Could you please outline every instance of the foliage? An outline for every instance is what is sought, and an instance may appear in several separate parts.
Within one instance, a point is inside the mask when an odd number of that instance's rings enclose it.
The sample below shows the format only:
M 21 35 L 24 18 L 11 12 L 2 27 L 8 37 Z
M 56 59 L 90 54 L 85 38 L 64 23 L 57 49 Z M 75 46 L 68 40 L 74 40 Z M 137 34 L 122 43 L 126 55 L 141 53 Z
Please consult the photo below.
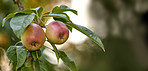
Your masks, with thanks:
M 44 21 L 42 21 L 42 18 L 47 17 L 53 17 L 54 20 L 63 21 L 61 22 L 65 23 L 69 30 L 72 32 L 72 28 L 76 29 L 77 30 L 87 36 L 100 46 L 103 50 L 104 52 L 105 50 L 103 44 L 99 38 L 90 30 L 85 27 L 78 25 L 74 24 L 70 19 L 68 15 L 65 13 L 63 12 L 69 11 L 77 15 L 78 15 L 76 10 L 71 9 L 64 5 L 59 6 L 61 7 L 56 6 L 51 12 L 43 13 L 42 14 L 43 9 L 44 8 L 40 7 L 33 9 L 28 9 L 11 14 L 10 14 L 6 17 L 3 20 L 3 28 L 4 26 L 6 21 L 10 18 L 12 18 L 10 22 L 10 26 L 12 29 L 15 35 L 20 39 L 22 34 L 28 26 L 32 23 L 36 23 L 41 26 L 45 25 Z M 18 43 L 22 43 L 23 42 L 19 42 L 15 44 L 17 45 L 13 45 L 9 47 L 7 51 L 7 55 L 10 60 L 10 63 L 13 63 L 13 67 L 14 71 L 34 71 L 32 70 L 39 71 L 49 71 L 53 69 L 50 67 L 54 66 L 45 59 L 47 57 L 43 54 L 43 50 L 47 47 L 43 46 L 40 50 L 34 51 L 30 51 L 25 48 L 26 47 L 21 44 L 22 45 L 18 45 Z M 57 56 L 57 60 L 62 59 L 62 60 L 67 67 L 72 71 L 78 71 L 78 70 L 74 62 L 75 61 L 70 60 L 70 59 L 65 53 L 65 52 L 58 50 L 55 45 L 51 43 L 53 50 L 51 51 L 55 52 L 56 56 Z

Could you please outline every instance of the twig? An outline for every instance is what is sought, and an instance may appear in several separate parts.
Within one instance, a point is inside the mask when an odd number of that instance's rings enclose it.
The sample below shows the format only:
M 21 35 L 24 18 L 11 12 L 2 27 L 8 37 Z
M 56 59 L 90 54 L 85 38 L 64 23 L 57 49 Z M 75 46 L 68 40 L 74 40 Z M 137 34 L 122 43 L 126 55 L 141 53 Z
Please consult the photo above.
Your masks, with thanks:
M 19 8 L 20 11 L 24 10 L 22 3 L 21 4 L 20 0 L 13 0 L 15 4 L 17 4 Z

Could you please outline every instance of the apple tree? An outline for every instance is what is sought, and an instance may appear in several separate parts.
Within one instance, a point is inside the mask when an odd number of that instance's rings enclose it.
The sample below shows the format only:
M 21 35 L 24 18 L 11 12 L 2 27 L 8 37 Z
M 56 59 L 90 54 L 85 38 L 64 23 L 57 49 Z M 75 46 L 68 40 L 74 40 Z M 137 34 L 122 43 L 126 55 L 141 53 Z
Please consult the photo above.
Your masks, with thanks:
M 80 25 L 75 24 L 71 21 L 69 17 L 65 12 L 69 11 L 75 14 L 76 15 L 78 15 L 77 11 L 68 7 L 64 5 L 60 5 L 62 6 L 57 6 L 53 8 L 51 12 L 43 13 L 43 9 L 42 7 L 38 7 L 34 9 L 27 9 L 23 10 L 21 6 L 20 7 L 21 11 L 16 12 L 8 15 L 3 19 L 3 23 L 2 27 L 4 27 L 6 21 L 11 18 L 10 22 L 10 26 L 12 29 L 14 33 L 21 41 L 17 42 L 15 45 L 11 45 L 7 50 L 7 55 L 9 59 L 11 64 L 13 64 L 13 70 L 16 71 L 53 71 L 53 68 L 51 64 L 46 60 L 46 56 L 43 53 L 44 49 L 49 47 L 43 45 L 45 41 L 48 41 L 51 45 L 54 48 L 49 50 L 51 50 L 54 52 L 57 58 L 57 60 L 58 62 L 60 58 L 68 68 L 72 71 L 78 71 L 78 70 L 75 64 L 64 52 L 57 49 L 56 45 L 64 44 L 65 41 L 68 40 L 69 35 L 70 31 L 72 34 L 72 29 L 76 29 L 78 31 L 82 33 L 91 39 L 100 46 L 103 50 L 105 52 L 104 46 L 99 37 L 98 37 L 90 30 Z M 45 23 L 42 19 L 46 17 L 52 17 L 55 21 L 52 22 L 46 25 L 46 21 Z M 46 29 L 46 32 L 43 31 L 43 28 Z

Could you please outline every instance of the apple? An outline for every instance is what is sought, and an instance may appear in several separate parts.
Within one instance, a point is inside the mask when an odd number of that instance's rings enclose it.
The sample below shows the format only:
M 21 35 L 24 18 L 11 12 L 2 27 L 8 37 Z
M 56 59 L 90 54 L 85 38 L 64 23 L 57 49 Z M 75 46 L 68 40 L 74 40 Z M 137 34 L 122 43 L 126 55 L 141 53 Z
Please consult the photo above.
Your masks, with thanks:
M 49 42 L 55 44 L 62 44 L 68 39 L 69 35 L 69 30 L 65 24 L 63 22 L 59 21 L 54 21 L 50 23 L 49 23 L 46 28 L 46 34 L 48 41 Z
M 21 37 L 21 39 L 23 44 L 27 49 L 28 50 L 34 51 L 40 49 L 43 45 L 45 41 L 45 34 L 43 30 L 38 24 L 33 23 L 29 25 L 23 33 Z

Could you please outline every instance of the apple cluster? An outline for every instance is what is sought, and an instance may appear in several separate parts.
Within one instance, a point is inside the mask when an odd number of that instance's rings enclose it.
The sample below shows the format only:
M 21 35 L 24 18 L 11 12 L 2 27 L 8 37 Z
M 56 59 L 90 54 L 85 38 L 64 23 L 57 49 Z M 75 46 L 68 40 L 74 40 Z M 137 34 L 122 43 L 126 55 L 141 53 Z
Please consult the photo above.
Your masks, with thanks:
M 48 42 L 49 42 L 53 44 L 62 44 L 68 39 L 69 35 L 69 30 L 65 24 L 63 22 L 59 21 L 54 21 L 50 23 L 46 26 L 46 31 L 45 33 L 41 26 L 40 25 L 33 23 L 30 24 L 23 33 L 21 37 L 21 38 L 23 45 L 28 49 L 26 50 L 34 51 L 40 49 L 43 45 L 46 39 L 47 36 Z

